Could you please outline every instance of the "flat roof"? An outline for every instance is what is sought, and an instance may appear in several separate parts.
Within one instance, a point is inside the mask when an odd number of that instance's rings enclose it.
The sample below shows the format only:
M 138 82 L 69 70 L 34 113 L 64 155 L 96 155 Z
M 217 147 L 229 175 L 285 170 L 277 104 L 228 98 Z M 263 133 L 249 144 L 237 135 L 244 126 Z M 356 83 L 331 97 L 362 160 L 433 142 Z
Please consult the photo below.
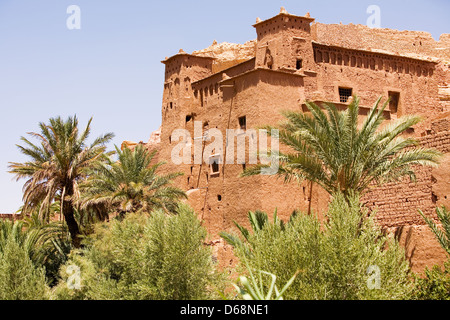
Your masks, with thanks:
M 293 73 L 280 70 L 274 70 L 266 68 L 261 67 L 257 67 L 253 69 L 235 76 L 219 81 L 219 83 L 225 83 L 244 76 L 257 72 L 262 72 L 277 73 L 290 76 L 303 78 L 308 76 L 301 73 Z
M 256 57 L 253 57 L 253 58 L 246 60 L 235 65 L 220 71 L 215 73 L 211 75 L 196 81 L 192 82 L 192 85 L 195 85 L 204 81 L 210 80 L 209 79 L 227 72 L 228 71 L 238 67 L 251 61 L 256 59 Z M 234 75 L 233 77 L 235 77 Z
M 212 60 L 216 60 L 216 58 L 212 57 L 210 57 L 198 55 L 189 54 L 184 52 L 180 52 L 172 56 L 161 61 L 161 63 L 165 64 L 169 62 L 171 60 L 177 57 L 184 56 L 185 56 L 202 59 Z
M 280 12 L 279 14 L 271 18 L 258 22 L 252 26 L 256 28 L 257 26 L 267 22 L 275 19 L 281 16 L 284 16 L 293 18 L 297 18 L 309 21 L 310 23 L 315 21 L 315 19 L 310 17 L 300 16 L 294 15 L 287 13 Z

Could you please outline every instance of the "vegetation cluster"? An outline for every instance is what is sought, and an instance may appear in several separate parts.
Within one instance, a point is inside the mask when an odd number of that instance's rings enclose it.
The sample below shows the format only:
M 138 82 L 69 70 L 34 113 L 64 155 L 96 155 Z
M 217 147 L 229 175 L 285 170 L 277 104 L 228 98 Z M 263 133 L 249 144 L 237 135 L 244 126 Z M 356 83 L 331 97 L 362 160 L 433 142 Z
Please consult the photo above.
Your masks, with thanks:
M 270 215 L 257 209 L 249 213 L 247 226 L 236 224 L 234 230 L 225 230 L 219 235 L 232 246 L 239 263 L 231 268 L 220 268 L 212 248 L 205 245 L 210 236 L 202 225 L 197 214 L 185 203 L 186 193 L 177 187 L 175 182 L 180 173 L 163 174 L 160 169 L 165 163 L 155 161 L 154 154 L 139 144 L 133 149 L 106 150 L 114 134 L 108 133 L 89 141 L 92 118 L 82 131 L 75 116 L 64 120 L 58 117 L 39 124 L 40 132 L 30 134 L 36 141 L 23 137 L 19 150 L 29 159 L 22 163 L 10 163 L 10 171 L 18 179 L 25 179 L 20 221 L 0 221 L 0 300 L 121 300 L 276 299 L 308 300 L 313 299 L 350 300 L 450 299 L 450 262 L 426 270 L 422 276 L 412 273 L 403 248 L 395 237 L 382 231 L 376 221 L 376 213 L 369 214 L 360 199 L 372 186 L 407 177 L 414 179 L 414 166 L 438 165 L 440 152 L 419 147 L 417 141 L 403 133 L 421 120 L 413 116 L 401 118 L 384 126 L 383 112 L 388 102 L 381 106 L 379 99 L 359 126 L 359 99 L 355 96 L 346 111 L 340 111 L 332 104 L 316 105 L 307 101 L 308 113 L 285 112 L 285 121 L 278 125 L 280 141 L 292 151 L 278 154 L 281 166 L 278 174 L 286 180 L 306 181 L 319 185 L 332 196 L 324 220 L 319 220 L 316 212 L 294 212 L 288 221 L 279 220 L 276 212 Z M 437 219 L 432 219 L 420 212 L 441 245 L 450 256 L 450 213 L 443 207 L 436 210 Z M 256 165 L 243 172 L 242 177 L 259 174 L 264 165 Z

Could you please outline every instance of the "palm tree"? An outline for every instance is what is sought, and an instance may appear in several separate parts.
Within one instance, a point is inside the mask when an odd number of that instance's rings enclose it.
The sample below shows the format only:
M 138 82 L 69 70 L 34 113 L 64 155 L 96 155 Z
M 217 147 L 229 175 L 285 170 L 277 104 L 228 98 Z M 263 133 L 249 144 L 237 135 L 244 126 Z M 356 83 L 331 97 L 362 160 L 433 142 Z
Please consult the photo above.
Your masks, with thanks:
M 97 138 L 88 146 L 86 142 L 90 134 L 92 117 L 85 128 L 81 133 L 78 126 L 78 120 L 76 116 L 69 118 L 65 121 L 59 117 L 50 119 L 49 124 L 39 123 L 41 133 L 28 133 L 33 137 L 39 140 L 40 144 L 34 144 L 24 137 L 20 137 L 26 146 L 19 146 L 20 152 L 32 159 L 23 163 L 9 163 L 10 173 L 14 174 L 17 180 L 28 179 L 23 188 L 23 199 L 24 203 L 23 212 L 31 212 L 40 205 L 40 216 L 46 213 L 56 198 L 62 202 L 61 210 L 67 224 L 71 236 L 73 247 L 80 247 L 81 242 L 79 225 L 74 216 L 75 204 L 79 196 L 79 183 L 86 178 L 87 171 L 105 152 L 105 144 L 113 138 L 113 133 L 108 133 Z
M 82 209 L 102 205 L 106 207 L 111 211 L 115 211 L 121 215 L 131 212 L 143 211 L 148 212 L 156 208 L 161 208 L 172 213 L 176 212 L 178 200 L 187 197 L 185 192 L 175 187 L 171 186 L 172 180 L 183 174 L 180 173 L 171 173 L 164 175 L 157 175 L 157 169 L 165 163 L 161 162 L 155 164 L 151 164 L 156 152 L 151 153 L 140 144 L 133 151 L 127 147 L 121 150 L 116 146 L 116 150 L 118 157 L 118 162 L 110 158 L 105 162 L 97 162 L 92 171 L 89 178 L 80 187 L 82 191 L 82 196 L 80 200 Z
M 328 103 L 323 104 L 324 110 L 314 103 L 306 102 L 307 107 L 311 113 L 299 113 L 291 111 L 282 112 L 286 119 L 278 128 L 267 127 L 269 134 L 272 129 L 279 129 L 279 138 L 281 142 L 291 148 L 293 152 L 279 153 L 280 168 L 277 174 L 284 177 L 286 182 L 292 179 L 308 180 L 319 185 L 330 194 L 343 193 L 347 198 L 354 193 L 363 194 L 373 182 L 380 184 L 407 176 L 414 180 L 415 176 L 412 165 L 437 165 L 440 153 L 436 150 L 417 147 L 418 143 L 415 139 L 402 136 L 405 131 L 419 122 L 419 117 L 410 115 L 402 117 L 388 124 L 384 128 L 380 128 L 384 121 L 383 114 L 389 100 L 379 109 L 380 97 L 359 129 L 358 125 L 359 105 L 360 99 L 354 96 L 346 111 L 338 111 L 335 105 Z M 244 171 L 243 176 L 259 174 L 263 165 L 258 165 Z

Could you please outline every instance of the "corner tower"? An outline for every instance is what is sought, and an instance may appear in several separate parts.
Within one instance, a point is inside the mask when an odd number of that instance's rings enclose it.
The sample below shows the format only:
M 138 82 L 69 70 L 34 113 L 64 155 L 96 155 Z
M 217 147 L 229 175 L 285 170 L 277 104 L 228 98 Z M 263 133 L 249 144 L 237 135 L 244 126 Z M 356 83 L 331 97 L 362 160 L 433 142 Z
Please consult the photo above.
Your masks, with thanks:
M 258 18 L 256 24 L 252 25 L 256 28 L 257 35 L 256 66 L 276 70 L 290 71 L 294 72 L 300 70 L 313 70 L 314 66 L 314 58 L 312 46 L 311 28 L 311 24 L 315 19 L 311 18 L 308 14 L 304 16 L 297 16 L 288 14 L 286 10 L 282 7 L 279 14 L 269 19 L 263 21 Z
M 179 53 L 162 61 L 165 66 L 165 77 L 163 99 L 163 113 L 184 105 L 184 100 L 190 100 L 192 97 L 192 92 L 191 83 L 209 76 L 212 74 L 212 65 L 215 58 L 199 56 L 188 54 L 181 49 L 180 49 Z

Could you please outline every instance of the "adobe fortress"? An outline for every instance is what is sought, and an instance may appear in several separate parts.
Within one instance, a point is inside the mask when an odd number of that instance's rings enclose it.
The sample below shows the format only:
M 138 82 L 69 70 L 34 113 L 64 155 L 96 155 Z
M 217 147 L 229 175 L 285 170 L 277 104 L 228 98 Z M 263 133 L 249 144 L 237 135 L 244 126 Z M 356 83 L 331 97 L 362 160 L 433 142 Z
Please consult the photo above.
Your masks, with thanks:
M 322 190 L 305 182 L 301 184 L 283 184 L 283 180 L 267 176 L 239 177 L 246 164 L 173 164 L 171 160 L 172 148 L 180 142 L 173 141 L 171 135 L 175 129 L 186 128 L 196 140 L 193 121 L 201 121 L 204 129 L 218 128 L 225 134 L 226 129 L 249 129 L 268 124 L 274 124 L 283 119 L 280 110 L 305 111 L 304 100 L 335 103 L 339 108 L 346 108 L 353 94 L 361 97 L 361 118 L 365 115 L 379 97 L 392 99 L 384 117 L 392 119 L 408 114 L 420 114 L 425 120 L 407 133 L 419 138 L 424 146 L 437 148 L 446 154 L 439 169 L 419 168 L 417 172 L 418 182 L 413 183 L 406 179 L 402 182 L 373 189 L 363 200 L 369 208 L 376 209 L 378 222 L 385 228 L 395 233 L 405 246 L 414 271 L 419 271 L 445 259 L 445 254 L 418 213 L 418 208 L 434 218 L 435 206 L 446 205 L 450 208 L 450 155 L 450 34 L 443 34 L 437 42 L 428 33 L 369 28 L 361 25 L 329 25 L 317 23 L 307 14 L 303 16 L 291 15 L 283 7 L 279 14 L 266 20 L 257 19 L 254 25 L 258 39 L 241 45 L 213 43 L 212 47 L 189 54 L 183 51 L 161 62 L 165 64 L 165 78 L 162 108 L 162 125 L 159 132 L 154 132 L 147 146 L 151 149 L 158 149 L 158 160 L 168 161 L 163 170 L 185 172 L 176 183 L 188 192 L 190 203 L 214 238 L 211 242 L 221 263 L 226 265 L 232 262 L 231 249 L 225 245 L 218 235 L 220 231 L 233 229 L 233 220 L 247 226 L 247 211 L 264 210 L 271 216 L 276 208 L 281 219 L 287 219 L 295 208 L 307 212 L 309 206 L 321 217 L 326 209 L 330 197 Z M 214 155 L 223 159 L 224 154 Z

